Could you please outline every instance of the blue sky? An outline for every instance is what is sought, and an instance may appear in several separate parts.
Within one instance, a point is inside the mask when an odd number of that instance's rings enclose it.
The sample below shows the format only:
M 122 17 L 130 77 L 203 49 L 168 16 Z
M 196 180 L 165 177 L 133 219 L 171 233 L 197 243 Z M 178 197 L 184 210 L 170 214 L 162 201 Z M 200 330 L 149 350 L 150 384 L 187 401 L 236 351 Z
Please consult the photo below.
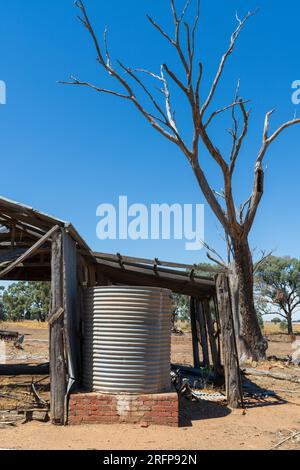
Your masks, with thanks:
M 0 107 L 1 135 L 1 194 L 72 222 L 94 250 L 189 262 L 196 262 L 205 260 L 205 252 L 185 252 L 183 241 L 101 241 L 96 238 L 96 207 L 101 203 L 117 203 L 118 195 L 127 195 L 130 203 L 205 203 L 187 162 L 177 148 L 153 131 L 129 104 L 113 97 L 97 94 L 87 89 L 59 85 L 56 81 L 67 79 L 71 74 L 101 86 L 109 86 L 107 78 L 98 67 L 89 37 L 76 18 L 77 13 L 72 0 L 35 1 L 1 0 L 0 79 L 7 83 L 7 104 Z M 228 64 L 215 101 L 215 108 L 231 103 L 237 79 L 241 78 L 241 95 L 251 101 L 252 115 L 249 135 L 238 165 L 234 189 L 238 201 L 245 199 L 251 193 L 253 166 L 261 141 L 264 114 L 276 106 L 272 124 L 274 131 L 282 122 L 291 119 L 298 107 L 291 102 L 291 83 L 300 78 L 299 57 L 299 1 L 275 2 L 271 0 L 241 0 L 213 1 L 203 0 L 197 52 L 204 64 L 203 97 L 205 97 L 221 56 L 227 47 L 230 35 L 236 25 L 235 12 L 242 16 L 250 9 L 260 8 L 259 13 L 248 23 Z M 300 172 L 299 127 L 288 131 L 271 148 L 267 158 L 265 194 L 251 237 L 251 245 L 259 249 L 276 249 L 275 254 L 300 257 L 299 230 L 299 176 Z M 86 0 L 86 5 L 100 38 L 108 24 L 111 55 L 132 66 L 149 68 L 157 72 L 161 63 L 166 62 L 176 68 L 177 64 L 174 53 L 147 21 L 145 15 L 150 13 L 171 31 L 168 0 L 154 1 L 146 0 L 111 1 Z M 222 253 L 224 247 L 215 218 L 206 204 L 206 241 Z M 220 149 L 228 150 L 229 115 L 211 129 Z M 189 115 L 183 97 L 178 94 L 175 100 L 178 120 L 185 136 L 189 137 Z M 221 186 L 219 171 L 204 152 L 201 157 L 213 188 L 219 190 Z

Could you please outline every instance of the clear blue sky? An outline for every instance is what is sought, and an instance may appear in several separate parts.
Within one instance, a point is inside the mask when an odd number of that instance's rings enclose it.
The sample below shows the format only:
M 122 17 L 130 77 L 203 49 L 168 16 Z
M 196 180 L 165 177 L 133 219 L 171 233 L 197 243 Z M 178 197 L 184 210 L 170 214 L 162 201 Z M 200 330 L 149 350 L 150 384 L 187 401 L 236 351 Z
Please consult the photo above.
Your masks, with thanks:
M 200 203 L 204 202 L 187 162 L 177 149 L 152 130 L 130 105 L 113 97 L 96 94 L 86 89 L 62 86 L 56 83 L 72 74 L 100 85 L 108 85 L 107 78 L 98 67 L 88 35 L 76 19 L 77 12 L 71 0 L 38 1 L 34 0 L 1 0 L 0 79 L 7 83 L 7 106 L 0 106 L 1 136 L 1 194 L 72 222 L 93 249 L 97 250 L 189 262 L 195 262 L 205 259 L 205 252 L 186 252 L 181 241 L 99 241 L 96 237 L 96 206 L 102 202 L 116 203 L 119 195 L 128 195 L 130 203 Z M 261 142 L 264 114 L 275 106 L 278 110 L 272 121 L 274 129 L 282 122 L 292 118 L 297 107 L 291 103 L 291 83 L 300 78 L 299 57 L 299 28 L 300 4 L 298 0 L 283 2 L 271 0 L 240 0 L 214 1 L 202 0 L 202 9 L 198 53 L 204 63 L 204 96 L 234 27 L 236 9 L 241 17 L 250 9 L 260 8 L 259 13 L 247 25 L 229 62 L 215 102 L 217 107 L 231 103 L 237 79 L 241 78 L 241 94 L 251 100 L 252 116 L 249 137 L 242 153 L 235 182 L 235 194 L 240 201 L 249 195 L 252 185 L 253 163 Z M 300 127 L 287 131 L 271 149 L 267 159 L 265 196 L 256 221 L 251 239 L 252 246 L 261 249 L 276 249 L 276 254 L 300 257 L 299 222 Z M 157 72 L 161 63 L 177 64 L 173 52 L 146 21 L 145 14 L 150 13 L 170 29 L 169 1 L 112 0 L 108 1 L 85 0 L 101 39 L 105 25 L 109 26 L 111 55 L 133 66 L 150 68 Z M 206 205 L 206 241 L 221 251 L 225 248 L 218 234 L 216 220 Z M 227 149 L 228 137 L 225 130 L 231 123 L 225 119 L 213 131 L 220 148 Z M 178 97 L 177 116 L 184 133 L 188 136 L 189 122 L 183 97 Z M 221 185 L 216 167 L 210 163 L 207 155 L 203 154 L 210 181 L 217 190 Z

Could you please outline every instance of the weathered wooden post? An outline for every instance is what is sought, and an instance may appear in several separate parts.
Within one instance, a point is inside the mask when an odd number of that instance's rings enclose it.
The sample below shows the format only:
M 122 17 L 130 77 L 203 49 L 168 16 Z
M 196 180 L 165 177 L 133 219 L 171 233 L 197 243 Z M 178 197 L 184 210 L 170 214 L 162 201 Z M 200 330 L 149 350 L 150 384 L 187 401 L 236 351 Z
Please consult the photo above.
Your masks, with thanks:
M 222 365 L 221 356 L 221 337 L 220 339 L 221 334 L 221 330 L 220 317 L 219 312 L 217 299 L 216 294 L 213 298 L 214 309 L 216 318 L 217 332 L 217 340 L 218 356 L 218 360 L 221 365 Z
M 196 300 L 195 298 L 191 297 L 190 300 L 190 309 L 191 325 L 192 335 L 193 355 L 194 367 L 198 368 L 200 367 L 199 346 L 198 333 L 197 329 L 195 304 Z
M 205 318 L 203 306 L 202 302 L 198 299 L 197 298 L 196 305 L 196 321 L 198 325 L 200 334 L 200 341 L 202 350 L 203 358 L 203 365 L 205 366 L 210 366 L 209 351 L 207 333 L 206 323 Z
M 50 351 L 49 350 L 50 362 L 50 379 L 51 389 L 50 396 L 51 420 L 53 424 L 63 425 L 65 420 L 65 405 L 66 383 L 66 368 L 64 338 L 64 311 L 63 307 L 64 303 L 63 286 L 63 237 L 62 230 L 58 230 L 52 237 L 51 279 L 51 290 L 52 294 L 51 301 L 51 312 L 49 319 Z
M 225 274 L 219 274 L 216 278 L 216 285 L 218 306 L 219 310 L 222 336 L 223 356 L 226 389 L 228 406 L 231 408 L 238 408 L 240 403 L 242 402 L 242 392 L 240 371 L 236 344 L 233 317 L 228 276 Z
M 215 329 L 210 306 L 209 299 L 204 299 L 202 303 L 203 305 L 204 315 L 206 320 L 207 326 L 207 330 L 209 339 L 211 354 L 213 365 L 214 372 L 216 376 L 220 374 L 221 368 L 221 363 L 218 350 L 216 335 Z

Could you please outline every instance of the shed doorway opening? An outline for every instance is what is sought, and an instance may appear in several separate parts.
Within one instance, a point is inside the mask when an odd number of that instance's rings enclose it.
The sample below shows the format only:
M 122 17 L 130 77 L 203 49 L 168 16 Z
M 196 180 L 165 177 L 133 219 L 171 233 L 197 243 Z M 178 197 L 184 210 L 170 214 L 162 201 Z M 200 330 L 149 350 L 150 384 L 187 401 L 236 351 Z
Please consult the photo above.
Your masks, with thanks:
M 50 397 L 49 366 L 49 339 L 47 319 L 49 313 L 50 303 L 51 286 L 49 282 L 38 282 L 14 281 L 5 283 L 0 288 L 0 362 L 1 366 L 0 383 L 0 411 L 6 413 L 11 417 L 18 413 L 21 420 L 29 410 L 42 407 L 48 410 Z

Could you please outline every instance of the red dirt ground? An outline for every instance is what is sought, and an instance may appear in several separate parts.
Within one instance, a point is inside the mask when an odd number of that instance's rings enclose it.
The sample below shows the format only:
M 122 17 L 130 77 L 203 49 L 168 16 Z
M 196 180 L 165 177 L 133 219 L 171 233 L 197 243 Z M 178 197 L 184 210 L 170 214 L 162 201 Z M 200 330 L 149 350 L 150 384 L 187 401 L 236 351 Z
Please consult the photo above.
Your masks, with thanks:
M 181 410 L 182 428 L 170 428 L 162 426 L 152 426 L 145 428 L 135 425 L 99 425 L 56 427 L 47 423 L 33 422 L 26 424 L 18 424 L 13 427 L 0 428 L 0 448 L 19 449 L 120 449 L 124 450 L 149 449 L 165 450 L 184 449 L 269 449 L 294 431 L 300 431 L 300 384 L 268 378 L 250 377 L 253 381 L 262 387 L 276 391 L 281 400 L 268 399 L 261 403 L 252 400 L 248 401 L 245 415 L 241 410 L 231 412 L 225 405 L 208 402 L 189 402 L 183 398 Z M 14 352 L 9 345 L 10 357 L 9 362 L 44 362 L 48 356 L 47 329 L 31 328 L 26 325 L 16 328 L 25 335 L 24 350 Z M 172 340 L 172 362 L 187 364 L 192 363 L 191 348 L 191 336 L 187 333 L 183 336 L 174 336 Z M 0 376 L 0 393 L 21 393 L 18 405 L 26 408 L 26 385 L 22 377 L 9 378 Z M 269 361 L 262 364 L 252 364 L 258 368 L 300 376 L 300 368 L 285 365 L 278 361 Z M 290 354 L 291 344 L 283 340 L 269 342 L 269 354 L 280 357 Z M 0 410 L 13 409 L 17 404 L 16 400 L 8 400 L 0 397 Z M 300 449 L 300 439 L 295 439 L 296 442 L 288 441 L 278 448 L 282 449 Z M 44 399 L 48 397 L 47 379 L 40 392 Z M 28 387 L 32 377 L 26 377 Z

